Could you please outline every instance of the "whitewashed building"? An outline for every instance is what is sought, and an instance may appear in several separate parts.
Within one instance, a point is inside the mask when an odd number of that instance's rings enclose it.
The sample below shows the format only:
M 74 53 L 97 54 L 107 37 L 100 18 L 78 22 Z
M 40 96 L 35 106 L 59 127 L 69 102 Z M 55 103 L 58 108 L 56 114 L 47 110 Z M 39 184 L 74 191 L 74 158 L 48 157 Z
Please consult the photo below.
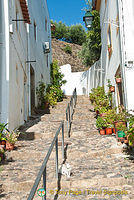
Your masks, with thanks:
M 112 0 L 114 1 L 108 0 L 93 0 L 93 8 L 99 11 L 100 15 L 101 35 L 102 40 L 101 63 L 101 75 L 103 82 L 106 87 L 107 83 L 107 79 L 110 79 L 112 83 L 115 87 L 114 100 L 116 105 L 120 105 L 122 104 L 129 110 L 134 109 L 134 95 L 133 91 L 134 81 L 134 44 L 133 46 L 134 40 L 134 23 L 133 25 L 134 17 L 134 0 Z M 121 77 L 121 83 L 116 83 L 116 77 Z
M 38 82 L 42 80 L 46 83 L 50 83 L 50 74 L 51 52 L 51 39 L 50 20 L 46 0 L 35 1 L 27 0 L 5 0 L 0 2 L 0 122 L 8 123 L 9 129 L 13 129 L 23 124 L 27 119 L 27 117 L 31 115 L 33 110 L 37 105 L 36 89 Z

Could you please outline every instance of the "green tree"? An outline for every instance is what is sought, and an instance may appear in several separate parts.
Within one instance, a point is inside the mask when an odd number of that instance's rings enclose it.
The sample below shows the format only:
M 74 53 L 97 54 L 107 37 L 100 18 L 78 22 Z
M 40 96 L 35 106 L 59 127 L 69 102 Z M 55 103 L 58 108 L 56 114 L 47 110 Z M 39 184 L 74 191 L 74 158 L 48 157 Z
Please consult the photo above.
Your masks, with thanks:
M 70 27 L 69 28 L 69 32 L 68 36 L 69 36 L 68 40 L 72 43 L 78 44 L 81 45 L 86 41 L 86 34 L 85 30 L 81 24 L 76 24 L 78 25 L 73 25 Z
M 65 24 L 60 21 L 59 23 L 51 21 L 51 23 L 55 25 L 55 31 L 52 31 L 52 37 L 57 39 L 61 39 L 67 42 L 72 43 L 78 44 L 81 45 L 86 41 L 86 34 L 85 30 L 81 24 L 74 25 L 70 26 L 66 26 Z
M 83 63 L 87 66 L 91 66 L 92 65 L 100 58 L 101 48 L 101 35 L 100 22 L 100 18 L 99 13 L 95 10 L 93 10 L 92 13 L 93 17 L 94 15 L 94 20 L 92 24 L 91 30 L 88 31 L 86 39 L 86 42 L 83 44 L 82 49 L 80 53 L 80 57 L 83 59 Z
M 69 32 L 68 28 L 65 24 L 60 21 L 59 23 L 55 22 L 54 23 L 51 19 L 51 23 L 55 25 L 55 31 L 52 31 L 52 37 L 58 39 L 66 39 L 64 38 L 68 37 L 68 32 Z

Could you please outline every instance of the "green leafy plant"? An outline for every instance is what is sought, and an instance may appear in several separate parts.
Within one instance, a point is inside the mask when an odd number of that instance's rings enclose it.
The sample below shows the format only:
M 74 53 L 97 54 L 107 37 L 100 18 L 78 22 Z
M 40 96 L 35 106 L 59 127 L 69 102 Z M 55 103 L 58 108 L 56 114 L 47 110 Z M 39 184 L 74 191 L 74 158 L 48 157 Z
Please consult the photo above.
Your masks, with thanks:
M 6 140 L 5 135 L 5 131 L 9 129 L 6 128 L 7 124 L 6 122 L 6 124 L 4 123 L 0 123 L 0 140 Z
M 130 116 L 129 116 L 128 120 L 129 126 L 127 132 L 129 143 L 131 145 L 133 145 L 134 143 L 134 116 L 132 115 Z
M 102 129 L 107 127 L 107 124 L 105 119 L 100 117 L 98 117 L 96 121 L 96 126 L 98 129 Z
M 89 30 L 86 36 L 86 42 L 84 42 L 82 46 L 82 50 L 80 51 L 79 55 L 82 59 L 83 60 L 83 64 L 85 64 L 87 66 L 92 66 L 98 59 L 99 61 L 101 50 L 101 34 L 100 23 L 100 19 L 99 12 L 95 10 L 94 11 L 93 9 L 92 14 L 94 17 L 94 19 L 92 25 L 91 30 Z
M 45 99 L 44 98 L 46 90 L 46 84 L 44 82 L 40 81 L 38 87 L 36 88 L 36 92 L 39 103 L 39 107 L 43 107 L 42 108 L 44 107 Z
M 55 30 L 52 30 L 52 38 L 60 39 L 61 40 L 71 43 L 76 43 L 74 44 L 82 45 L 86 40 L 86 32 L 84 28 L 81 24 L 71 25 L 73 26 L 68 26 L 60 21 L 60 22 L 57 23 L 56 20 L 54 23 L 51 19 L 51 23 L 55 25 Z
M 67 46 L 63 48 L 64 51 L 69 54 L 72 54 L 72 50 L 71 46 L 67 45 L 65 45 Z
M 8 131 L 6 130 L 5 134 L 6 138 L 7 141 L 12 144 L 16 144 L 15 143 L 17 140 L 20 134 L 20 132 Z

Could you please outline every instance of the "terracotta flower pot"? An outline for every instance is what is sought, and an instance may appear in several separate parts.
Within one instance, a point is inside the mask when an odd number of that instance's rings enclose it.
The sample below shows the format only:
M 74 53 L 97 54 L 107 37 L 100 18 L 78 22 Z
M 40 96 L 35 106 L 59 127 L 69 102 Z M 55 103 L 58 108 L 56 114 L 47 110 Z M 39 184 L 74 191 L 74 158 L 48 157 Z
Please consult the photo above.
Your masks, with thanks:
M 112 133 L 112 128 L 106 128 L 106 135 L 111 135 Z
M 2 140 L 1 143 L 2 145 L 6 145 L 6 141 L 4 140 Z
M 14 144 L 11 144 L 11 143 L 7 141 L 6 144 L 6 150 L 9 150 L 10 151 L 14 149 Z
M 100 135 L 105 135 L 105 129 L 100 129 Z
M 112 130 L 115 135 L 116 133 L 116 131 L 114 127 Z
M 124 143 L 127 144 L 128 144 L 129 140 L 128 142 L 128 139 L 125 138 Z
M 116 78 L 116 83 L 121 83 L 122 81 L 122 79 L 120 78 Z
M 124 142 L 125 138 L 124 137 L 120 137 L 120 139 L 118 136 L 118 142 Z
M 111 47 L 108 47 L 108 51 L 110 54 L 111 50 Z
M 115 92 L 115 86 L 111 86 L 110 88 L 110 92 Z

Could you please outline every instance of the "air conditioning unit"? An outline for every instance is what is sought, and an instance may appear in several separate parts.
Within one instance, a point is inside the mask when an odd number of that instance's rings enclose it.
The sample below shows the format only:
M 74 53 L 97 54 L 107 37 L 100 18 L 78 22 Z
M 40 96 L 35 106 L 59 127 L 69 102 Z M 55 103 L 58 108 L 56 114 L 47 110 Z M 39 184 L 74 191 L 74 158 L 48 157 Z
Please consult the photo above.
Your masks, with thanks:
M 49 42 L 45 42 L 43 45 L 43 49 L 44 53 L 49 53 L 50 51 L 50 43 Z

